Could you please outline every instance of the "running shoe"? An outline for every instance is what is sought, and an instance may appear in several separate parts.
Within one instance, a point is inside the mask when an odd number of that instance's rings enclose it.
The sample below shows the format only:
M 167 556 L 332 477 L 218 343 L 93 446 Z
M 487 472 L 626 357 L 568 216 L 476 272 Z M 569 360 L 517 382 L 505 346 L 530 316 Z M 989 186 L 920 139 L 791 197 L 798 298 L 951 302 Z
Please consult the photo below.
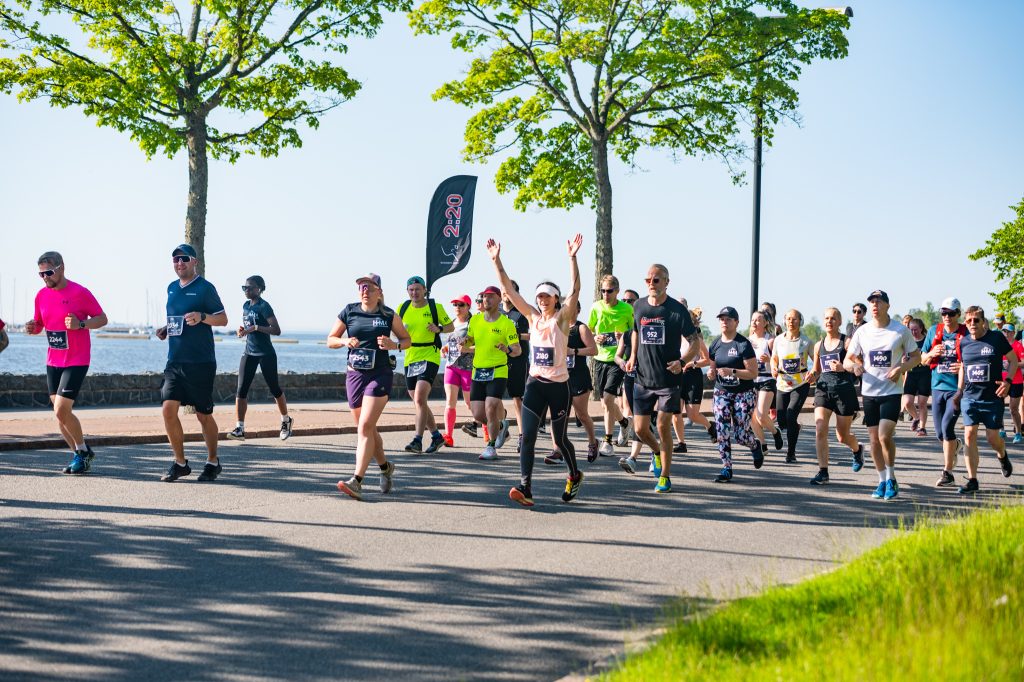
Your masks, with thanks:
M 83 451 L 76 451 L 71 462 L 63 469 L 63 473 L 72 474 L 85 474 L 90 470 L 91 464 L 90 459 L 87 452 Z
M 774 446 L 777 451 L 782 449 L 783 445 L 783 437 L 780 429 L 776 428 L 773 434 Z
M 547 435 L 548 433 L 547 427 L 547 423 L 545 422 L 541 424 L 540 424 L 538 428 L 539 433 Z
M 425 449 L 424 453 L 431 454 L 437 452 L 441 447 L 445 445 L 445 441 L 444 436 L 439 434 L 438 436 L 432 436 L 429 446 Z
M 883 499 L 890 500 L 898 496 L 899 492 L 898 484 L 895 478 L 893 478 L 886 482 L 885 490 L 883 495 Z
M 756 469 L 760 469 L 764 462 L 764 453 L 762 445 L 759 441 L 755 441 L 755 446 L 751 449 L 754 467 Z
M 887 481 L 880 481 L 876 489 L 872 492 L 871 496 L 876 499 L 882 499 L 886 493 Z
M 863 444 L 859 444 L 858 450 L 852 454 L 852 461 L 851 468 L 854 473 L 858 472 L 862 469 L 864 464 L 863 449 Z
M 979 488 L 978 480 L 975 478 L 968 479 L 966 483 L 958 488 L 957 492 L 961 495 L 966 495 L 978 492 Z
M 920 428 L 916 431 L 916 435 L 919 437 L 927 437 L 927 431 L 924 427 Z
M 1007 436 L 1006 431 L 1004 430 L 999 430 L 999 437 L 1005 440 Z
M 794 453 L 787 453 L 785 460 L 786 464 L 793 464 L 797 463 L 797 459 Z
M 387 461 L 384 468 L 380 470 L 379 489 L 382 494 L 386 494 L 392 491 L 393 487 L 393 475 L 395 470 L 395 466 L 392 461 Z
M 444 443 L 446 447 L 454 447 L 454 440 L 452 434 L 444 434 Z
M 828 471 L 822 469 L 810 480 L 810 484 L 818 486 L 825 485 L 829 483 L 829 475 Z
M 637 467 L 637 462 L 635 458 L 629 457 L 624 457 L 619 459 L 619 466 L 625 471 L 630 474 L 635 474 Z
M 198 481 L 208 482 L 213 481 L 219 476 L 222 471 L 222 466 L 219 461 L 216 463 L 206 462 L 203 470 L 197 478 Z
M 338 490 L 343 493 L 348 495 L 356 500 L 362 500 L 361 483 L 357 478 L 353 477 L 345 481 L 338 481 L 337 486 Z
M 1008 455 L 998 459 L 1003 477 L 1007 478 L 1011 476 L 1013 472 L 1013 467 Z
M 1019 444 L 1023 442 L 1024 442 L 1024 435 L 1023 437 L 1021 433 L 1016 433 L 1013 438 L 1012 441 L 1013 444 Z
M 711 423 L 707 429 L 707 432 L 712 443 L 717 443 L 717 428 L 715 423 Z
M 478 459 L 488 461 L 497 459 L 497 455 L 496 446 L 488 444 L 483 450 Z
M 523 440 L 523 434 L 520 433 L 518 436 L 517 443 L 515 450 L 517 454 L 521 452 L 522 448 Z
M 661 477 L 662 466 L 660 454 L 654 454 L 652 457 L 652 462 L 650 470 L 657 479 Z
M 567 477 L 564 491 L 562 494 L 562 502 L 570 502 L 578 496 L 579 491 L 584 475 L 582 471 L 578 471 L 575 477 L 571 476 Z
M 729 482 L 732 480 L 733 476 L 732 468 L 728 467 L 723 467 L 719 473 L 714 480 L 715 483 Z
M 423 452 L 422 441 L 422 437 L 415 437 L 405 446 L 404 450 L 411 453 L 420 454 Z
M 582 422 L 578 416 L 575 416 L 575 424 L 576 428 L 580 428 L 584 427 Z
M 675 454 L 682 454 L 687 453 L 687 446 L 685 442 L 681 441 L 674 446 L 672 452 Z
M 950 472 L 943 470 L 940 476 L 936 482 L 934 487 L 945 487 L 952 486 L 955 482 L 955 478 Z
M 920 420 L 918 419 L 913 419 L 911 422 L 911 431 L 918 431 L 918 429 L 920 425 Z
M 615 438 L 615 445 L 622 447 L 626 446 L 629 439 L 630 423 L 630 419 L 627 418 L 627 422 L 625 427 L 620 423 L 618 426 Z
M 659 476 L 658 481 L 655 487 L 654 491 L 657 493 L 668 493 L 672 491 L 671 481 L 669 477 Z
M 479 436 L 476 422 L 471 422 L 467 424 L 464 424 L 461 428 L 462 431 L 468 435 L 474 438 L 480 437 Z
M 245 437 L 243 427 L 235 426 L 237 427 L 227 434 L 227 439 L 233 440 L 244 441 Z
M 600 445 L 599 454 L 601 456 L 613 456 L 615 453 L 614 444 L 610 441 L 606 440 Z
M 547 456 L 545 456 L 544 460 L 545 464 L 554 465 L 560 464 L 563 460 L 563 456 L 559 450 L 555 449 Z
M 284 441 L 291 437 L 293 426 L 293 419 L 291 416 L 287 416 L 282 419 L 280 430 L 280 440 Z
M 509 419 L 503 419 L 500 423 L 500 427 L 499 432 L 495 441 L 495 448 L 500 449 L 505 443 L 510 435 L 509 430 Z
M 954 459 L 952 469 L 955 469 L 959 454 L 961 453 L 964 447 L 963 440 L 957 437 L 954 452 Z
M 513 501 L 525 507 L 530 507 L 534 506 L 531 488 L 520 484 L 512 488 L 509 493 L 509 498 Z
M 587 457 L 587 461 L 591 463 L 597 460 L 599 453 L 599 449 L 597 441 L 588 443 Z
M 161 477 L 161 481 L 168 482 L 174 481 L 180 478 L 191 474 L 191 469 L 186 459 L 185 465 L 180 465 L 173 461 L 167 474 Z

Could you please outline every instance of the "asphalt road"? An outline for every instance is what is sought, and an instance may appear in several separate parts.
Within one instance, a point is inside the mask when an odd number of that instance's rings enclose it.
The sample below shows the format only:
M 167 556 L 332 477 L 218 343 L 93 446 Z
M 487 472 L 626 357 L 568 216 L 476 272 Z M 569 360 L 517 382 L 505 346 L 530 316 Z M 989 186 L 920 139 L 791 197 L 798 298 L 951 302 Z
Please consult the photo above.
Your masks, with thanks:
M 1020 473 L 1003 480 L 992 454 L 983 455 L 980 499 L 959 500 L 954 490 L 931 488 L 940 462 L 933 439 L 917 439 L 900 426 L 899 498 L 885 504 L 868 496 L 878 479 L 870 466 L 853 475 L 846 452 L 840 453 L 828 488 L 813 488 L 806 483 L 816 471 L 809 432 L 799 447 L 800 464 L 786 465 L 774 451 L 761 471 L 754 471 L 748 457 L 738 455 L 734 483 L 714 484 L 719 459 L 705 437 L 690 436 L 690 452 L 678 459 L 672 495 L 655 495 L 650 475 L 628 476 L 611 457 L 583 467 L 587 475 L 579 501 L 564 505 L 559 498 L 565 470 L 538 463 L 533 511 L 511 506 L 505 494 L 519 476 L 513 438 L 496 463 L 477 462 L 480 439 L 432 456 L 397 455 L 396 491 L 380 496 L 371 467 L 365 503 L 336 493 L 335 482 L 352 471 L 354 436 L 296 437 L 286 443 L 270 439 L 221 446 L 225 473 L 214 483 L 158 481 L 170 461 L 166 445 L 118 446 L 100 450 L 92 473 L 82 477 L 60 475 L 67 453 L 50 450 L 0 452 L 0 676 L 5 679 L 192 680 L 312 679 L 519 680 L 556 679 L 623 652 L 624 645 L 655 628 L 676 596 L 699 608 L 834 567 L 836 561 L 885 540 L 901 516 L 969 509 L 1000 494 L 1022 492 Z M 409 433 L 386 435 L 389 451 L 400 451 Z M 203 458 L 198 444 L 187 448 L 197 473 Z M 1020 447 L 1010 452 L 1024 474 Z

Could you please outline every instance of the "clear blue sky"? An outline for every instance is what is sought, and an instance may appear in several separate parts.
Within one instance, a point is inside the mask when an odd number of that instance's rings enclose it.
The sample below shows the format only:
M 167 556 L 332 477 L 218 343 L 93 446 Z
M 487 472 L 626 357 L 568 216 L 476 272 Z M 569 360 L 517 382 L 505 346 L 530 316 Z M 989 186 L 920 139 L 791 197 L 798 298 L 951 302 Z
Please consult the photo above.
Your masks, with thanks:
M 848 59 L 814 64 L 800 81 L 802 128 L 790 124 L 779 133 L 764 165 L 761 297 L 817 318 L 828 304 L 844 311 L 874 288 L 887 289 L 897 312 L 951 295 L 991 310 L 992 277 L 986 266 L 966 259 L 1011 213 L 1007 207 L 1024 196 L 1024 96 L 1022 92 L 1024 3 L 1010 0 L 981 2 L 865 0 L 855 3 Z M 242 301 L 239 284 L 254 272 L 268 280 L 267 296 L 286 330 L 327 331 L 340 307 L 355 299 L 354 278 L 368 269 L 381 273 L 390 304 L 404 298 L 404 279 L 422 271 L 427 205 L 436 183 L 451 174 L 480 175 L 475 218 L 475 257 L 465 272 L 439 281 L 434 295 L 447 301 L 456 293 L 474 293 L 496 278 L 481 246 L 488 235 L 503 241 L 507 269 L 527 286 L 543 279 L 567 280 L 563 241 L 578 230 L 586 236 L 581 258 L 584 292 L 592 291 L 593 216 L 589 209 L 514 211 L 511 195 L 498 195 L 492 183 L 497 164 L 471 165 L 461 161 L 463 124 L 470 110 L 430 100 L 431 91 L 466 68 L 468 56 L 451 51 L 444 39 L 413 37 L 403 16 L 394 16 L 374 41 L 356 44 L 343 62 L 365 85 L 357 99 L 324 116 L 320 130 L 304 132 L 305 146 L 274 159 L 244 158 L 236 164 L 211 163 L 206 276 L 219 288 L 235 325 Z M 165 287 L 173 278 L 169 253 L 182 240 L 187 184 L 186 158 L 147 160 L 127 135 L 97 126 L 79 113 L 0 96 L 0 118 L 5 132 L 0 204 L 0 318 L 24 321 L 39 283 L 34 262 L 41 251 L 59 249 L 67 259 L 68 275 L 93 290 L 113 321 L 145 322 L 147 289 L 152 323 L 161 315 Z M 613 169 L 616 272 L 625 286 L 637 288 L 649 262 L 663 261 L 672 271 L 670 292 L 713 312 L 728 304 L 748 313 L 752 188 L 732 185 L 725 167 L 715 159 L 685 159 L 677 164 L 660 152 L 645 152 L 638 170 Z

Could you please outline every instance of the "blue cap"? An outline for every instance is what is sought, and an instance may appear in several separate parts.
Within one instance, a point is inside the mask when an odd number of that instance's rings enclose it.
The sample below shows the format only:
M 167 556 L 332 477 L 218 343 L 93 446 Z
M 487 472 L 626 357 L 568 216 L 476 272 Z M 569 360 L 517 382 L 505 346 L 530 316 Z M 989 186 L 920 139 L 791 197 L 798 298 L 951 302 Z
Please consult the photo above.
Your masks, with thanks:
M 197 258 L 197 253 L 195 249 L 191 245 L 187 244 L 180 244 L 172 251 L 172 256 L 177 255 L 185 255 L 189 256 L 193 258 Z
M 406 285 L 407 287 L 418 283 L 426 288 L 426 283 L 423 277 L 416 275 L 418 276 L 413 276 L 408 279 Z

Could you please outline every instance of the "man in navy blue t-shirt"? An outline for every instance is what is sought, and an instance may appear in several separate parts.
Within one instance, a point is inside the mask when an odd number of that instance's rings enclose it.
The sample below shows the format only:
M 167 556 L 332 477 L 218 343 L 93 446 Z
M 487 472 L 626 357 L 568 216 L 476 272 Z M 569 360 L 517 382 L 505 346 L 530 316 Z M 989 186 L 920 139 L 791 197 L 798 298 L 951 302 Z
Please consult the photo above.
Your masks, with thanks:
M 968 482 L 957 490 L 962 495 L 975 492 L 979 489 L 977 477 L 979 460 L 978 431 L 982 423 L 986 428 L 987 440 L 996 453 L 1004 477 L 1010 477 L 1012 470 L 1005 443 L 999 432 L 1003 429 L 1004 400 L 1010 389 L 1010 377 L 1015 375 L 1018 363 L 1017 355 L 1003 334 L 989 329 L 982 308 L 972 305 L 965 312 L 965 322 L 970 334 L 961 339 L 959 354 L 960 363 L 958 396 L 964 423 Z M 1003 357 L 1007 359 L 1007 379 L 1003 379 Z
M 194 406 L 208 451 L 208 459 L 198 480 L 213 481 L 222 470 L 217 454 L 218 427 L 213 417 L 213 388 L 216 371 L 216 359 L 212 326 L 227 326 L 228 318 L 215 287 L 197 273 L 198 260 L 195 249 L 189 244 L 180 244 L 172 253 L 173 267 L 179 278 L 168 286 L 168 298 L 166 306 L 167 324 L 156 331 L 157 338 L 169 341 L 168 360 L 161 389 L 162 409 L 166 432 L 174 455 L 174 460 L 168 472 L 161 480 L 172 481 L 190 474 L 191 470 L 184 456 L 184 435 L 177 411 L 182 404 Z

